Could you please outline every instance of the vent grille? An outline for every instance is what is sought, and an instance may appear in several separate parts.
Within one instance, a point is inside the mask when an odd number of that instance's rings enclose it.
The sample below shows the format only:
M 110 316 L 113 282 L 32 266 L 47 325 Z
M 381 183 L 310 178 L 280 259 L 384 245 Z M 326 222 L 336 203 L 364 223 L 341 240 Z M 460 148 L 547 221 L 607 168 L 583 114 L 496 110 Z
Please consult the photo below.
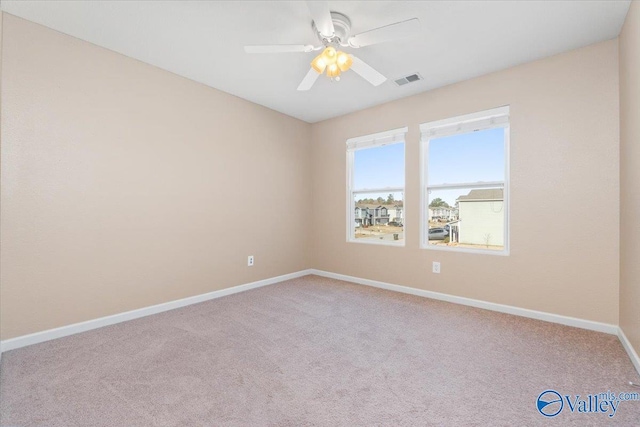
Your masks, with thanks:
M 398 86 L 402 86 L 416 81 L 423 80 L 422 75 L 421 77 L 418 73 L 414 73 L 416 74 L 409 75 L 396 80 L 395 81 L 395 82 Z

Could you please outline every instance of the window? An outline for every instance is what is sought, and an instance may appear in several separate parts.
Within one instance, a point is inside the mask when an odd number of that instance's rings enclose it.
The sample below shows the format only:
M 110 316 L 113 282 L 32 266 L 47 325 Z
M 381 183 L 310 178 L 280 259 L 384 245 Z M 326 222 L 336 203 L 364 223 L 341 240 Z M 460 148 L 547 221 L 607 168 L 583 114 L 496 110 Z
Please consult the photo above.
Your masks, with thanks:
M 403 128 L 347 140 L 347 241 L 356 242 L 397 245 L 404 246 L 404 201 L 405 167 L 404 141 L 407 128 Z
M 491 110 L 420 125 L 422 157 L 421 247 L 431 249 L 479 252 L 507 255 L 509 248 L 509 217 L 508 189 L 509 167 L 509 106 Z

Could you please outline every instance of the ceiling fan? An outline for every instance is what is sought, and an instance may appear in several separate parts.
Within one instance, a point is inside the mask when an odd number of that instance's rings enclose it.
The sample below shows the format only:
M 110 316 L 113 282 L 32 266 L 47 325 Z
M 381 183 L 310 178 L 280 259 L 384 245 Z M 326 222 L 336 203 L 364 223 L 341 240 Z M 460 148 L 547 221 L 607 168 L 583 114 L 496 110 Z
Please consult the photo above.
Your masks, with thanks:
M 327 76 L 333 80 L 340 80 L 340 73 L 351 69 L 373 85 L 378 86 L 386 81 L 386 77 L 357 57 L 339 50 L 340 47 L 351 48 L 355 49 L 381 43 L 395 40 L 415 35 L 419 30 L 419 20 L 415 18 L 391 24 L 354 35 L 350 35 L 351 23 L 348 17 L 340 13 L 330 11 L 328 1 L 306 1 L 313 19 L 312 27 L 319 40 L 320 45 L 249 45 L 244 47 L 246 53 L 307 53 L 324 49 L 321 53 L 312 60 L 310 69 L 298 87 L 297 91 L 305 91 L 310 89 L 321 74 L 326 71 Z

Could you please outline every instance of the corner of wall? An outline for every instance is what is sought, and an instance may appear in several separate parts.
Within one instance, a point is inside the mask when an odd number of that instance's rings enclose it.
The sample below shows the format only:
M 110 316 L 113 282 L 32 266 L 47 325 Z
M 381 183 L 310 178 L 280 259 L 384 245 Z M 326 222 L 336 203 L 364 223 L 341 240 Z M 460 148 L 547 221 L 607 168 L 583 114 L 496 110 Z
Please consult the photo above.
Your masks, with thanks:
M 619 58 L 620 124 L 620 239 L 619 324 L 625 347 L 631 358 L 635 356 L 636 368 L 640 371 L 640 360 L 637 355 L 640 351 L 640 265 L 636 262 L 640 255 L 640 248 L 637 243 L 640 239 L 640 226 L 637 220 L 640 215 L 640 144 L 640 122 L 637 115 L 640 110 L 640 2 L 636 0 L 631 2 L 624 24 L 618 39 Z

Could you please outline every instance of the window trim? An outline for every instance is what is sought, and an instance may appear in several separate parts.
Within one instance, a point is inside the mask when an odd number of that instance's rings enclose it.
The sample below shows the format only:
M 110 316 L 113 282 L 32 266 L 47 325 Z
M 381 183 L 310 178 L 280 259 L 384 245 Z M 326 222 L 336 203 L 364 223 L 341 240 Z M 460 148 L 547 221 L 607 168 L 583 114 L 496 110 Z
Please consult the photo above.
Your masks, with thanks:
M 347 145 L 346 156 L 347 167 L 346 172 L 346 204 L 347 208 L 346 239 L 347 243 L 358 243 L 387 246 L 396 247 L 404 247 L 407 234 L 406 227 L 406 134 L 408 131 L 408 127 L 404 127 L 381 132 L 347 139 L 346 144 Z M 354 226 L 355 222 L 355 195 L 365 193 L 387 193 L 392 193 L 401 192 L 403 196 L 404 227 L 403 228 L 404 238 L 396 243 L 386 241 L 371 239 L 356 239 Z M 405 144 L 404 169 L 404 186 L 400 187 L 369 188 L 356 190 L 353 188 L 354 180 L 354 152 L 363 149 L 380 147 L 388 145 L 398 144 L 399 143 Z
M 510 191 L 510 107 L 506 105 L 501 107 L 436 121 L 428 122 L 420 124 L 420 231 L 420 248 L 430 250 L 506 256 L 510 255 Z M 428 206 L 429 202 L 428 191 L 433 190 L 468 188 L 494 188 L 500 185 L 503 189 L 504 217 L 504 245 L 502 251 L 478 248 L 451 247 L 429 244 L 428 235 Z M 504 128 L 504 155 L 505 159 L 504 172 L 504 181 L 428 185 L 429 141 L 433 139 L 491 129 Z

